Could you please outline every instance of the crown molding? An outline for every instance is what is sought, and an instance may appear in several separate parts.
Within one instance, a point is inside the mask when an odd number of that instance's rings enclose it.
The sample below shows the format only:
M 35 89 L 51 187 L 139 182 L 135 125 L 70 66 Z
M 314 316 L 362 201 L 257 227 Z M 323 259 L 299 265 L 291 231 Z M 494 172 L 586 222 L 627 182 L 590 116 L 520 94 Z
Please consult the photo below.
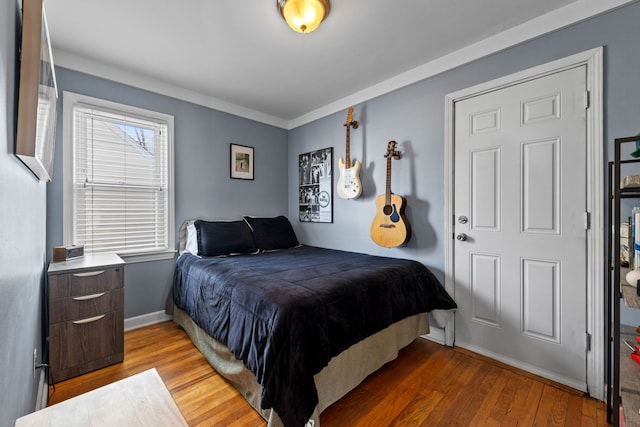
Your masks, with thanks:
M 436 75 L 508 48 L 635 2 L 640 0 L 578 0 L 573 3 L 456 51 L 343 98 L 291 120 L 279 118 L 190 90 L 144 75 L 132 72 L 101 62 L 56 49 L 52 52 L 57 66 L 70 69 L 175 98 L 284 129 L 290 130 L 340 111 L 344 109 Z
M 136 73 L 59 49 L 53 49 L 53 55 L 57 67 L 61 67 L 91 75 L 152 92 L 164 95 L 252 120 L 281 128 L 287 129 L 289 124 L 286 120 L 209 96 L 142 74 Z
M 471 62 L 530 40 L 561 29 L 631 3 L 639 0 L 579 0 L 571 4 L 480 41 L 384 81 L 380 83 L 336 101 L 311 112 L 289 121 L 288 128 L 292 129 L 313 121 L 390 92 Z

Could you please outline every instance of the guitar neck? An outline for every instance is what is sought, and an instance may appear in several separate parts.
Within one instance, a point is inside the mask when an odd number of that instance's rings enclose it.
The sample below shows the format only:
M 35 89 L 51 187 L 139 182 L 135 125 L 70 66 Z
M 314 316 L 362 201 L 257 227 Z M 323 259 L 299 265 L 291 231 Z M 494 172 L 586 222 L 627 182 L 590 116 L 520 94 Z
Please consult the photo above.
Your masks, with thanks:
M 390 156 L 387 156 L 386 179 L 385 205 L 388 206 L 391 204 L 391 167 L 392 155 L 388 155 Z
M 345 166 L 347 169 L 352 167 L 350 156 L 350 129 L 352 126 L 355 130 L 358 126 L 358 122 L 352 119 L 353 107 L 350 107 L 348 111 L 346 123 L 345 121 L 344 125 L 346 128 L 346 145 Z
M 351 168 L 350 151 L 350 125 L 348 122 L 346 125 L 346 142 L 345 163 L 345 167 L 347 168 Z

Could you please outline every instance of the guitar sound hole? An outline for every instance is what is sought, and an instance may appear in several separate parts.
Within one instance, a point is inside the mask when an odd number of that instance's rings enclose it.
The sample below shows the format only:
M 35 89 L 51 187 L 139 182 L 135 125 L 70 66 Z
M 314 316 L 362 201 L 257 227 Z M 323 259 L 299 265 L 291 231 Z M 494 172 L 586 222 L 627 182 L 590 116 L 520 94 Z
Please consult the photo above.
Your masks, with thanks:
M 393 209 L 391 205 L 385 205 L 383 208 L 383 213 L 386 215 L 390 215 L 393 211 Z

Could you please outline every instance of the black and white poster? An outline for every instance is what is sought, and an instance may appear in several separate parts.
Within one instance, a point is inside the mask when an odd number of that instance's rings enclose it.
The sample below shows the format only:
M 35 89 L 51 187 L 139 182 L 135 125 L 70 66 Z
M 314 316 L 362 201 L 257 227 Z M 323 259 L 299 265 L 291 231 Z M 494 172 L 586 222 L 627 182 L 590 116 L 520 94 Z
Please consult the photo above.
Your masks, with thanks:
M 332 155 L 333 149 L 331 147 L 299 155 L 299 218 L 301 222 L 325 222 L 330 223 L 333 221 L 332 212 L 332 205 L 333 201 L 332 192 Z

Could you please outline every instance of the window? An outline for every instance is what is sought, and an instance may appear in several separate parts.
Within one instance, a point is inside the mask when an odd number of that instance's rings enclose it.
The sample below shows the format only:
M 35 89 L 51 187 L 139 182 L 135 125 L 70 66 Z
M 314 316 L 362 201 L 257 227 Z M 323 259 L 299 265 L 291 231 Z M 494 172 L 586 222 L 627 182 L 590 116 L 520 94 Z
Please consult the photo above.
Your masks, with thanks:
M 66 92 L 63 97 L 65 128 L 64 157 L 65 187 L 64 192 L 65 244 L 84 244 L 86 253 L 115 252 L 131 261 L 172 258 L 174 253 L 173 140 L 173 117 L 168 115 Z

